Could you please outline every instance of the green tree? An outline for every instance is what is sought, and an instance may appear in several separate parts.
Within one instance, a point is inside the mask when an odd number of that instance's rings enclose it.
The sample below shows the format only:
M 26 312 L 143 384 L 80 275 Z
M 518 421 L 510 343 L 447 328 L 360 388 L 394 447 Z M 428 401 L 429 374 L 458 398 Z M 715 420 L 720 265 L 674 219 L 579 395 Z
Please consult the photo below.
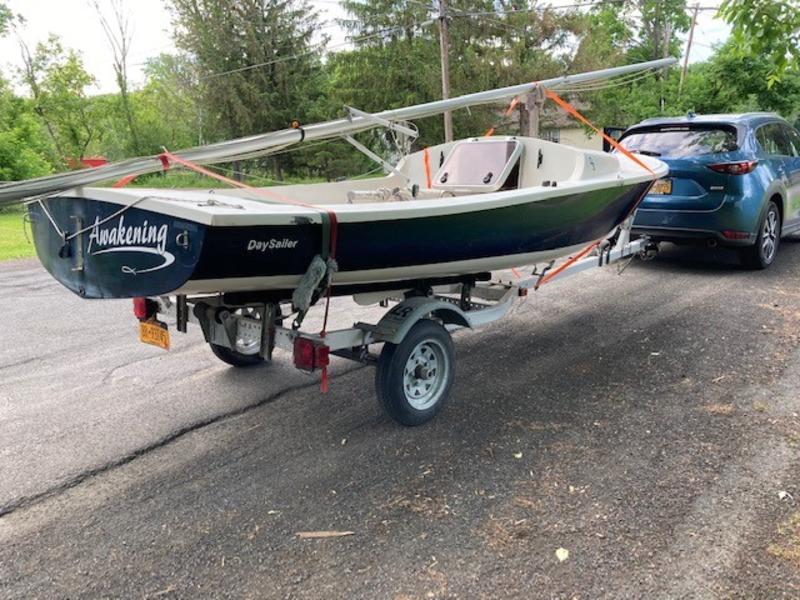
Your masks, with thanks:
M 115 77 L 119 92 L 119 106 L 124 114 L 129 132 L 129 151 L 136 156 L 142 153 L 134 110 L 132 104 L 128 78 L 128 59 L 132 37 L 132 30 L 129 19 L 121 0 L 111 0 L 112 19 L 107 18 L 98 1 L 93 0 L 91 4 L 95 9 L 112 52 Z
M 162 148 L 175 149 L 203 144 L 207 137 L 216 138 L 214 132 L 207 131 L 208 126 L 204 121 L 201 91 L 198 85 L 195 66 L 186 55 L 161 54 L 157 57 L 148 60 L 144 70 L 146 79 L 144 86 L 133 95 L 133 105 L 139 127 L 143 152 L 152 153 L 160 152 Z
M 775 111 L 790 119 L 796 117 L 800 107 L 800 73 L 793 71 L 787 71 L 781 80 L 768 84 L 769 76 L 774 66 L 769 56 L 741 54 L 735 42 L 730 41 L 718 49 L 710 59 L 704 63 L 693 65 L 690 71 L 693 77 L 687 88 L 688 96 L 685 107 L 699 113 L 759 111 Z
M 767 76 L 768 85 L 772 86 L 783 76 L 787 69 L 800 67 L 800 0 L 724 0 L 718 13 L 731 25 L 736 51 L 743 56 L 762 56 L 770 62 L 771 67 Z
M 13 14 L 8 7 L 4 2 L 0 2 L 0 37 L 2 37 L 7 31 L 12 22 L 13 18 Z
M 14 181 L 48 174 L 53 170 L 47 158 L 49 152 L 49 144 L 34 113 L 30 102 L 15 96 L 6 80 L 0 75 L 0 181 Z M 0 38 L 6 34 L 14 19 L 13 15 L 5 3 L 0 2 Z
M 15 96 L 5 80 L 0 79 L 0 181 L 14 181 L 48 174 L 52 169 L 47 157 L 50 151 L 49 143 L 32 109 L 30 102 Z
M 335 104 L 352 104 L 366 110 L 377 110 L 441 99 L 440 54 L 436 15 L 426 4 L 401 0 L 351 0 L 343 3 L 350 16 L 342 22 L 353 37 L 355 49 L 330 57 L 331 97 Z M 451 87 L 453 96 L 553 76 L 567 69 L 570 61 L 569 48 L 572 38 L 584 31 L 584 18 L 575 11 L 556 10 L 517 0 L 494 2 L 483 0 L 459 0 L 449 5 Z M 495 107 L 479 107 L 453 114 L 457 137 L 482 133 L 488 126 L 497 124 L 498 117 Z M 421 146 L 437 143 L 443 138 L 441 117 L 420 120 Z
M 203 102 L 205 122 L 208 127 L 226 137 L 235 137 L 287 127 L 294 119 L 307 120 L 323 87 L 321 52 L 326 38 L 314 43 L 320 23 L 317 14 L 306 0 L 171 0 L 177 46 L 189 54 L 196 69 Z M 273 161 L 278 178 L 290 158 L 281 158 Z
M 50 36 L 47 41 L 38 44 L 32 53 L 22 44 L 24 65 L 20 72 L 20 76 L 31 92 L 35 112 L 43 121 L 53 142 L 57 154 L 54 158 L 55 162 L 66 162 L 83 158 L 92 142 L 96 141 L 100 135 L 99 118 L 93 109 L 93 104 L 85 90 L 96 81 L 85 69 L 81 59 L 73 50 L 64 48 L 57 36 Z
M 728 42 L 717 49 L 707 61 L 690 65 L 682 94 L 677 94 L 679 72 L 676 68 L 669 71 L 664 80 L 663 94 L 665 99 L 663 112 L 659 107 L 661 92 L 650 78 L 605 90 L 581 95 L 582 99 L 590 106 L 589 115 L 597 124 L 627 126 L 646 118 L 661 115 L 681 115 L 691 111 L 700 114 L 731 113 L 754 111 L 775 111 L 793 121 L 800 110 L 800 72 L 787 72 L 783 79 L 771 86 L 767 86 L 767 77 L 772 67 L 770 59 L 765 56 L 750 56 L 739 54 L 733 42 Z

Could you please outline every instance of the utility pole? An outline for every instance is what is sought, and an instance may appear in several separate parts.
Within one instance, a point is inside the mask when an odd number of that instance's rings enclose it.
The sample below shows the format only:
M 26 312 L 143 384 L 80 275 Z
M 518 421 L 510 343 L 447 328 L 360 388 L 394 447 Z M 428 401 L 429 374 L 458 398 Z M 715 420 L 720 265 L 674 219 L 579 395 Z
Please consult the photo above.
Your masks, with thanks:
M 678 96 L 680 98 L 683 88 L 685 79 L 687 72 L 690 53 L 693 41 L 693 37 L 697 20 L 699 8 L 699 4 L 695 4 L 693 11 L 692 20 L 689 34 L 681 73 L 679 81 Z
M 664 34 L 663 45 L 663 58 L 668 58 L 670 54 L 670 43 L 672 31 L 671 23 L 665 21 L 663 33 Z M 663 114 L 666 104 L 665 91 L 665 75 L 662 73 L 660 85 L 661 89 L 660 106 L 660 110 Z
M 441 65 L 442 99 L 446 99 L 450 98 L 449 62 L 449 38 L 447 8 L 447 0 L 438 0 L 439 4 L 439 23 L 440 45 Z M 445 142 L 453 141 L 453 120 L 451 111 L 445 111 L 443 115 L 444 119 L 444 124 Z

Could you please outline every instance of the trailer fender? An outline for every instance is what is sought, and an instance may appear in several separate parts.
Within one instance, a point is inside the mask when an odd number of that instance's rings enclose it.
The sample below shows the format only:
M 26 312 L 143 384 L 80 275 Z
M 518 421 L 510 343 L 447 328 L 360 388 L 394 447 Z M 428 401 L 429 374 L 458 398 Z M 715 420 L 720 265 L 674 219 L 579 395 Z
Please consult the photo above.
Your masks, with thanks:
M 463 311 L 457 306 L 451 303 L 426 297 L 412 297 L 396 305 L 383 316 L 372 333 L 376 340 L 397 344 L 401 342 L 413 325 L 420 320 L 429 316 L 433 315 L 446 325 L 453 325 L 461 327 L 471 327 L 469 320 Z

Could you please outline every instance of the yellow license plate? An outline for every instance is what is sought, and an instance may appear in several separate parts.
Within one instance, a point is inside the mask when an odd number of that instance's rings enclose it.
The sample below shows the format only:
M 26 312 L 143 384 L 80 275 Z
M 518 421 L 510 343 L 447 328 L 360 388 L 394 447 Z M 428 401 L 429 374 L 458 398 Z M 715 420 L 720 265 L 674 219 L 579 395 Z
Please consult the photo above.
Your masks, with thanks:
M 166 324 L 158 321 L 145 321 L 140 323 L 140 341 L 147 344 L 153 345 L 169 351 L 170 343 L 170 335 L 168 330 Z
M 673 183 L 671 179 L 658 179 L 653 185 L 650 191 L 651 195 L 652 194 L 668 195 L 672 193 L 672 185 Z

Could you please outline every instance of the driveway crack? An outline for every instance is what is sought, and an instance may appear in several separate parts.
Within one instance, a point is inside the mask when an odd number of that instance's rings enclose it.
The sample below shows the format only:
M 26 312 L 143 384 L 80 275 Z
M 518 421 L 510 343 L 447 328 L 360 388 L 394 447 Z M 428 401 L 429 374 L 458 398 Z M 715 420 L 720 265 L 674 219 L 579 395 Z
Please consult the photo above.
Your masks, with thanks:
M 268 396 L 252 404 L 189 424 L 176 430 L 148 445 L 135 450 L 118 458 L 93 468 L 83 471 L 56 485 L 43 491 L 19 497 L 4 505 L 0 505 L 0 518 L 5 517 L 21 509 L 26 508 L 63 493 L 94 477 L 130 463 L 139 458 L 154 451 L 167 446 L 188 434 L 209 426 L 235 418 L 276 401 L 289 394 L 318 386 L 318 381 L 311 383 L 305 383 L 291 386 Z M 365 368 L 365 365 L 361 365 L 346 370 L 331 379 L 333 381 Z

